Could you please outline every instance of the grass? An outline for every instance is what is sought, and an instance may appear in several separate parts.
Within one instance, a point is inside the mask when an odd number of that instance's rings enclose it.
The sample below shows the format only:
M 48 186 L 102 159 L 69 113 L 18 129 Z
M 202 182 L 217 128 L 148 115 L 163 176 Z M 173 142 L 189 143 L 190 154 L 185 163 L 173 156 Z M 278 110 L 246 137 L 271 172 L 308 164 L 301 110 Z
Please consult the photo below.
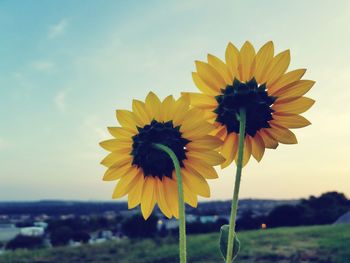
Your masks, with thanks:
M 343 225 L 285 228 L 240 232 L 239 237 L 242 247 L 237 262 L 243 263 L 254 262 L 266 263 L 271 262 L 287 263 L 288 262 L 350 263 L 350 224 Z M 175 238 L 156 238 L 134 241 L 126 240 L 95 245 L 88 245 L 76 248 L 66 247 L 43 249 L 32 251 L 18 251 L 6 253 L 0 257 L 0 263 L 84 263 L 165 263 L 178 262 L 178 245 Z M 218 233 L 188 236 L 188 262 L 208 263 L 223 262 L 219 252 L 218 243 Z

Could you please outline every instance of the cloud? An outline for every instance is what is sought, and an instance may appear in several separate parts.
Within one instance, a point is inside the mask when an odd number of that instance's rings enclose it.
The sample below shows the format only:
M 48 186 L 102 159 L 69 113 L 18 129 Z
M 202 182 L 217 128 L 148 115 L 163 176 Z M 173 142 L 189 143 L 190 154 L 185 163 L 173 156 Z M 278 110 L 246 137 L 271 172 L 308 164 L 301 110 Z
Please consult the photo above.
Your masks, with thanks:
M 86 129 L 92 132 L 88 135 L 90 135 L 92 136 L 87 139 L 96 138 L 96 137 L 100 140 L 104 140 L 109 138 L 110 137 L 107 131 L 107 129 L 100 127 L 104 127 L 101 124 L 101 119 L 98 115 L 94 114 L 93 114 L 86 116 L 84 123 L 84 133 L 86 133 Z
M 32 64 L 32 65 L 35 70 L 43 72 L 51 71 L 55 66 L 56 65 L 52 62 L 48 61 L 37 61 Z
M 54 98 L 54 102 L 57 109 L 61 112 L 65 112 L 66 108 L 66 93 L 68 92 L 64 91 L 59 91 Z
M 65 18 L 56 24 L 49 27 L 48 38 L 52 39 L 60 36 L 64 34 L 65 31 L 69 24 L 68 20 Z

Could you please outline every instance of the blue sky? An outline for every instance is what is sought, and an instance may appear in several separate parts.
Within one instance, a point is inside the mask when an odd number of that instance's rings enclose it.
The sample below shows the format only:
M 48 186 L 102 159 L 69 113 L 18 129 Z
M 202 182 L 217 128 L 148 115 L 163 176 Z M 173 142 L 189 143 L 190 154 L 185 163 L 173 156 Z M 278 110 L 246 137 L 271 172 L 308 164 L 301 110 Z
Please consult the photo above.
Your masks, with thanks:
M 282 145 L 275 151 L 268 150 L 260 164 L 252 160 L 244 172 L 241 196 L 246 197 L 297 198 L 332 190 L 343 191 L 350 197 L 350 185 L 348 161 L 350 118 L 350 95 L 348 84 L 350 73 L 350 37 L 347 33 L 350 25 L 350 5 L 348 1 L 307 1 L 116 1 L 0 1 L 0 181 L 0 200 L 73 199 L 106 200 L 110 198 L 114 184 L 101 181 L 104 168 L 98 164 L 105 153 L 98 145 L 99 141 L 108 137 L 105 127 L 115 125 L 114 110 L 118 108 L 130 108 L 132 98 L 143 99 L 151 89 L 162 97 L 172 93 L 177 97 L 182 90 L 196 91 L 190 76 L 196 59 L 204 60 L 208 52 L 223 57 L 228 40 L 240 46 L 248 39 L 257 48 L 269 40 L 273 40 L 277 51 L 291 49 L 292 62 L 290 68 L 309 68 L 304 78 L 316 80 L 316 85 L 308 95 L 318 102 L 306 115 L 314 125 L 296 131 L 300 144 L 291 146 Z M 234 166 L 220 173 L 220 179 L 211 182 L 213 199 L 230 198 L 232 190 Z

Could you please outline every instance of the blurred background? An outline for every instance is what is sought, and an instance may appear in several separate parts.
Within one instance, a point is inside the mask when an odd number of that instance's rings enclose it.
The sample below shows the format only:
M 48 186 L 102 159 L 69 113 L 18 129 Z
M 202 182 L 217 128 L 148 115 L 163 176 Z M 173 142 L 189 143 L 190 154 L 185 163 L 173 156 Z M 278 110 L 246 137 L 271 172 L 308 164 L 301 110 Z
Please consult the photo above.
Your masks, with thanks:
M 164 219 L 158 211 L 146 223 L 140 218 L 138 209 L 128 211 L 125 200 L 111 202 L 114 183 L 102 182 L 104 168 L 98 164 L 106 154 L 97 144 L 108 137 L 106 126 L 117 125 L 114 109 L 130 109 L 132 98 L 143 100 L 151 89 L 162 98 L 170 94 L 177 96 L 183 91 L 197 91 L 191 78 L 195 60 L 205 60 L 208 52 L 222 58 L 229 40 L 239 47 L 248 39 L 257 49 L 266 42 L 273 39 L 276 53 L 290 48 L 292 60 L 289 69 L 308 68 L 305 78 L 315 80 L 317 85 L 307 94 L 317 102 L 305 115 L 312 123 L 308 128 L 295 131 L 299 145 L 280 145 L 277 150 L 267 150 L 261 163 L 251 160 L 243 173 L 238 227 L 241 231 L 242 249 L 239 262 L 350 262 L 350 224 L 332 224 L 350 222 L 350 182 L 348 160 L 350 117 L 350 93 L 348 89 L 350 36 L 346 33 L 350 25 L 350 2 L 345 0 L 331 1 L 253 1 L 90 1 L 39 1 L 1 0 L 0 5 L 0 225 L 0 262 L 177 262 L 177 221 Z M 210 181 L 212 198 L 202 199 L 198 209 L 187 208 L 189 240 L 189 259 L 193 262 L 221 262 L 216 243 L 219 227 L 227 221 L 234 180 L 235 166 L 219 172 L 220 179 Z M 131 241 L 136 252 L 129 254 Z M 31 249 L 25 252 L 13 249 Z

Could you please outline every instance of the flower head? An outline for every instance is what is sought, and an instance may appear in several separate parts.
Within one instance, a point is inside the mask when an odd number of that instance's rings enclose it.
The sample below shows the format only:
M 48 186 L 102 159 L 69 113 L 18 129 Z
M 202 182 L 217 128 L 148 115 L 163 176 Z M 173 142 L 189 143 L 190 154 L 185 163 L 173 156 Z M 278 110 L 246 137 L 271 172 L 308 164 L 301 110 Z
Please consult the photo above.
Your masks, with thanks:
M 116 116 L 121 127 L 109 127 L 109 131 L 114 138 L 100 143 L 103 148 L 111 152 L 101 163 L 108 167 L 103 179 L 107 181 L 119 180 L 113 194 L 113 198 L 119 198 L 128 194 L 128 206 L 130 210 L 140 204 L 142 213 L 145 219 L 149 217 L 156 203 L 167 218 L 174 216 L 178 218 L 178 192 L 173 162 L 166 153 L 153 146 L 157 144 L 162 144 L 170 148 L 175 154 L 180 163 L 185 202 L 194 207 L 197 207 L 197 196 L 210 197 L 210 191 L 206 179 L 212 179 L 217 178 L 217 174 L 213 166 L 220 164 L 225 160 L 215 149 L 221 146 L 222 140 L 208 134 L 214 130 L 215 126 L 208 123 L 200 110 L 194 108 L 190 110 L 188 96 L 183 96 L 176 100 L 171 96 L 167 96 L 162 102 L 152 91 L 147 97 L 145 102 L 133 100 L 132 111 L 122 110 L 116 110 Z
M 266 147 L 276 149 L 279 143 L 288 144 L 296 144 L 297 140 L 294 134 L 288 129 L 305 127 L 311 123 L 299 114 L 307 110 L 314 104 L 314 100 L 302 96 L 314 86 L 314 81 L 301 79 L 306 70 L 300 69 L 287 72 L 290 61 L 290 53 L 288 49 L 274 56 L 274 47 L 271 41 L 262 46 L 257 53 L 247 40 L 239 51 L 231 42 L 226 49 L 225 62 L 212 55 L 208 54 L 208 63 L 195 61 L 197 71 L 192 74 L 195 84 L 202 93 L 188 93 L 193 106 L 207 111 L 208 120 L 216 126 L 213 134 L 224 141 L 220 152 L 227 160 L 221 165 L 223 169 L 237 158 L 239 123 L 238 115 L 241 108 L 246 110 L 246 128 L 244 146 L 243 166 L 247 163 L 251 155 L 259 162 L 262 158 Z

